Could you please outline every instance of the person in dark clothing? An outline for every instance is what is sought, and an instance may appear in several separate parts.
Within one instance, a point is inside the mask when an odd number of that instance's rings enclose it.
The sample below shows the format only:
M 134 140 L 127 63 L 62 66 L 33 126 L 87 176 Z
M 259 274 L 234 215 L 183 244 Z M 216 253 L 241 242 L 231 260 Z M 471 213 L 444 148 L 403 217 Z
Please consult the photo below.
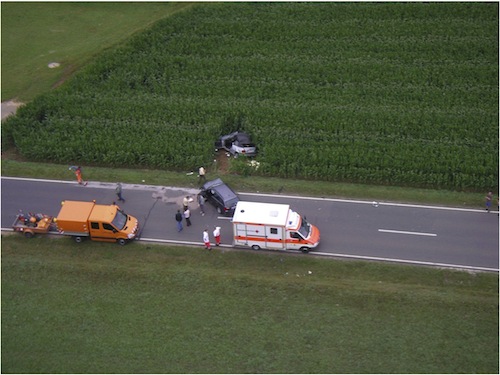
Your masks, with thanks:
M 181 210 L 177 210 L 177 212 L 175 216 L 175 219 L 177 223 L 177 228 L 178 232 L 181 232 L 183 229 L 182 223 L 183 217 L 180 211 Z
M 118 201 L 125 202 L 125 201 L 122 196 L 122 186 L 120 182 L 118 182 L 115 191 L 118 198 Z

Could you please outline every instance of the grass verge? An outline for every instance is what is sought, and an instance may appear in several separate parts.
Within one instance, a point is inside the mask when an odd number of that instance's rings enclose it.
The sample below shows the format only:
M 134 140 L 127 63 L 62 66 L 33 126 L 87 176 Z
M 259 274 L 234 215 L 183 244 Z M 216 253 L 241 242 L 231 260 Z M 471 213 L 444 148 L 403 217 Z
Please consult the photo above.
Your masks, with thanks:
M 133 243 L 125 247 L 109 244 L 86 242 L 76 245 L 68 238 L 39 237 L 29 240 L 15 234 L 2 237 L 2 373 L 498 373 L 498 275 L 375 263 L 327 260 L 308 257 L 246 251 L 205 251 L 200 248 L 170 247 Z
M 341 183 L 335 183 L 320 181 L 288 180 L 276 178 L 252 176 L 240 176 L 211 168 L 208 175 L 208 179 L 220 177 L 237 191 L 298 195 L 359 199 L 440 205 L 459 207 L 482 208 L 485 194 L 438 190 Z M 91 181 L 113 182 L 120 181 L 126 183 L 142 184 L 143 179 L 145 184 L 166 186 L 197 187 L 196 168 L 193 175 L 188 175 L 184 172 L 142 169 L 126 169 L 99 167 L 84 167 L 84 178 Z M 74 179 L 73 174 L 68 170 L 68 166 L 56 164 L 27 162 L 20 161 L 7 157 L 2 157 L 2 176 L 41 178 L 68 180 Z

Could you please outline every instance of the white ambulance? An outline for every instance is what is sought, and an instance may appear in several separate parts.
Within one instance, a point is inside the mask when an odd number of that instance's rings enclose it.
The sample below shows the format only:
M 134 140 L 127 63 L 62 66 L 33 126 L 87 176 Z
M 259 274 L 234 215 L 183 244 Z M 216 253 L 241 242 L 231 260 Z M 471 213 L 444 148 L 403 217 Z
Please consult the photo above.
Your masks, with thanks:
M 256 250 L 261 249 L 274 249 L 278 250 L 297 249 L 305 253 L 318 246 L 320 239 L 320 233 L 317 227 L 309 223 L 296 212 L 290 209 L 290 205 L 239 201 L 236 207 L 232 221 L 233 226 L 234 246 L 247 246 Z

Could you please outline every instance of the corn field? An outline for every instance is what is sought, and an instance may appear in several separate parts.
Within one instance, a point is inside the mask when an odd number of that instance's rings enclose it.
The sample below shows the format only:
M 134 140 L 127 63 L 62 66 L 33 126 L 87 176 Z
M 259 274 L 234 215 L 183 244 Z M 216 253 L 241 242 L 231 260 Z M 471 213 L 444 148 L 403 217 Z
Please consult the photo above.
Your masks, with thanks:
M 29 103 L 2 125 L 3 142 L 11 141 L 23 156 L 34 161 L 192 170 L 213 160 L 213 143 L 220 135 L 236 130 L 248 131 L 259 148 L 259 169 L 252 172 L 263 176 L 480 191 L 498 188 L 499 73 L 498 48 L 498 3 L 204 3 L 156 24 L 147 32 L 137 35 L 126 44 L 105 52 L 60 88 Z

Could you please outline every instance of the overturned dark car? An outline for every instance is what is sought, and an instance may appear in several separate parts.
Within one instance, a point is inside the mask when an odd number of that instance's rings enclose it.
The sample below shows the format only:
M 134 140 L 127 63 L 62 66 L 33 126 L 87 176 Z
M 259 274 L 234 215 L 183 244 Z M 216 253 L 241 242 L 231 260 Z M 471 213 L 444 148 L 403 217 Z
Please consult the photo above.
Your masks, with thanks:
M 251 157 L 257 155 L 257 149 L 255 145 L 248 134 L 241 132 L 237 131 L 230 134 L 222 136 L 215 143 L 215 150 L 223 149 L 225 150 L 235 157 L 237 157 L 241 155 Z

